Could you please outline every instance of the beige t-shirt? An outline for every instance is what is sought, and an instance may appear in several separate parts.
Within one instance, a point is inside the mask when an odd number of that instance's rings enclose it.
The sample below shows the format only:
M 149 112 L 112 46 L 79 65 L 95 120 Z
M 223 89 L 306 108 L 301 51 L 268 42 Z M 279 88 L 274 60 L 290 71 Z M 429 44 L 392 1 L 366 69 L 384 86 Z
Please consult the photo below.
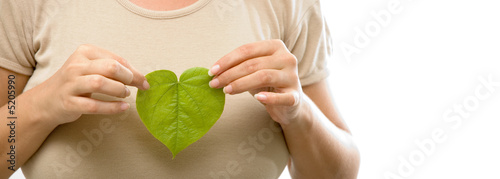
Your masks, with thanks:
M 185 70 L 197 66 L 208 68 L 221 57 L 242 44 L 268 39 L 282 39 L 299 61 L 299 75 L 303 86 L 323 80 L 327 75 L 325 63 L 331 52 L 331 40 L 321 12 L 319 0 L 200 0 L 191 6 L 178 10 L 162 12 L 143 9 L 125 0 L 92 1 L 88 0 L 0 0 L 0 67 L 31 76 L 25 90 L 29 90 L 47 79 L 56 72 L 80 44 L 92 44 L 113 52 L 123 57 L 144 74 L 161 69 L 171 70 L 179 75 Z M 181 152 L 173 160 L 169 150 L 149 133 L 138 116 L 135 106 L 136 89 L 131 87 L 132 95 L 124 100 L 131 104 L 131 108 L 124 113 L 116 115 L 84 115 L 75 122 L 61 125 L 52 132 L 39 149 L 22 168 L 26 178 L 278 178 L 290 157 L 281 129 L 269 116 L 264 107 L 248 93 L 227 96 L 224 112 L 219 120 L 205 136 Z M 110 99 L 103 95 L 94 95 L 95 98 Z

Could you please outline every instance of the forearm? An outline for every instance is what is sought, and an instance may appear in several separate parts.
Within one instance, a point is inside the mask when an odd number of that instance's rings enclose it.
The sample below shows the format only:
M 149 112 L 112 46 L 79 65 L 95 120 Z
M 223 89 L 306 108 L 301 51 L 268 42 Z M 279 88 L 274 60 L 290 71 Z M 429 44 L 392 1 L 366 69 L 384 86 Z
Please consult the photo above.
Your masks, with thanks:
M 0 108 L 0 147 L 0 178 L 6 178 L 14 172 L 12 169 L 16 170 L 26 162 L 37 150 L 46 138 L 57 125 L 47 123 L 43 116 L 38 111 L 31 109 L 32 105 L 32 102 L 28 94 L 25 93 L 17 97 L 15 101 L 15 115 L 10 114 L 6 104 Z M 10 148 L 15 148 L 12 152 Z M 14 163 L 15 161 L 15 167 L 12 167 Z M 15 160 L 11 160 L 14 156 Z M 9 159 L 12 162 L 8 162 Z
M 356 178 L 359 166 L 359 153 L 354 143 L 350 134 L 334 125 L 305 94 L 300 105 L 303 105 L 296 122 L 286 125 L 282 125 L 287 144 L 291 155 L 290 171 L 293 178 Z

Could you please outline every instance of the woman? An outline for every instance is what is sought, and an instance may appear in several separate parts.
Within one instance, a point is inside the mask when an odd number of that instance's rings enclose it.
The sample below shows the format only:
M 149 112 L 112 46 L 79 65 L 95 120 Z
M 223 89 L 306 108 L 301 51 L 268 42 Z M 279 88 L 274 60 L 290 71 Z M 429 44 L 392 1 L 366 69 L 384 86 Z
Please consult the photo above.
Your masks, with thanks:
M 104 1 L 48 0 L 44 1 L 24 0 L 13 1 L 1 0 L 0 52 L 2 84 L 8 84 L 7 76 L 14 75 L 18 94 L 25 91 L 16 98 L 16 116 L 15 169 L 22 166 L 26 178 L 277 178 L 287 163 L 293 178 L 356 178 L 359 162 L 359 154 L 344 123 L 336 113 L 325 79 L 327 75 L 325 64 L 331 50 L 329 31 L 325 23 L 318 0 L 257 0 L 253 1 L 213 0 L 129 0 Z M 209 84 L 212 88 L 223 88 L 227 95 L 225 109 L 220 119 L 205 136 L 181 152 L 173 159 L 167 148 L 150 134 L 141 122 L 134 105 L 137 89 L 146 90 L 149 85 L 143 74 L 159 69 L 168 69 L 179 75 L 185 70 L 195 66 L 207 67 L 214 78 Z M 12 143 L 8 143 L 9 130 L 0 130 L 2 161 L 6 161 Z M 9 108 L 7 96 L 2 96 L 0 114 L 2 119 L 7 119 Z M 6 177 L 12 174 L 11 163 L 1 162 L 1 176 Z M 8 87 L 1 87 L 1 95 L 7 94 Z

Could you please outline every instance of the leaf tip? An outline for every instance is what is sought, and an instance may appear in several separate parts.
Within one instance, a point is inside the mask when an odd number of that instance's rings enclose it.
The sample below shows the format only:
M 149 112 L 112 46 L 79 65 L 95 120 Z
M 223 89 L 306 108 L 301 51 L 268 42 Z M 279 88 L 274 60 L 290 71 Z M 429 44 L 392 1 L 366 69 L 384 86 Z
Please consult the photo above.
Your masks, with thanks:
M 178 153 L 172 152 L 172 159 L 173 161 Z

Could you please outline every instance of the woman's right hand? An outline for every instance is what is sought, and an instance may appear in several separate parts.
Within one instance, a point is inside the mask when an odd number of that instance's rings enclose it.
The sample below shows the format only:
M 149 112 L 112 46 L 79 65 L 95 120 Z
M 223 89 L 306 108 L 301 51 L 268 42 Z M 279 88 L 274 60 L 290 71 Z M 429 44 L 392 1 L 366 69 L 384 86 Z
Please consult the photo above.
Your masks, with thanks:
M 99 93 L 120 98 L 124 98 L 130 95 L 130 91 L 125 85 L 135 86 L 143 90 L 148 89 L 149 85 L 145 77 L 131 66 L 126 60 L 106 50 L 90 45 L 82 45 L 71 55 L 65 63 L 55 74 L 45 81 L 27 92 L 32 106 L 43 119 L 47 119 L 49 123 L 56 125 L 72 122 L 79 118 L 83 114 L 111 114 L 123 112 L 131 106 L 127 103 L 122 101 L 103 101 L 91 98 L 91 93 Z

